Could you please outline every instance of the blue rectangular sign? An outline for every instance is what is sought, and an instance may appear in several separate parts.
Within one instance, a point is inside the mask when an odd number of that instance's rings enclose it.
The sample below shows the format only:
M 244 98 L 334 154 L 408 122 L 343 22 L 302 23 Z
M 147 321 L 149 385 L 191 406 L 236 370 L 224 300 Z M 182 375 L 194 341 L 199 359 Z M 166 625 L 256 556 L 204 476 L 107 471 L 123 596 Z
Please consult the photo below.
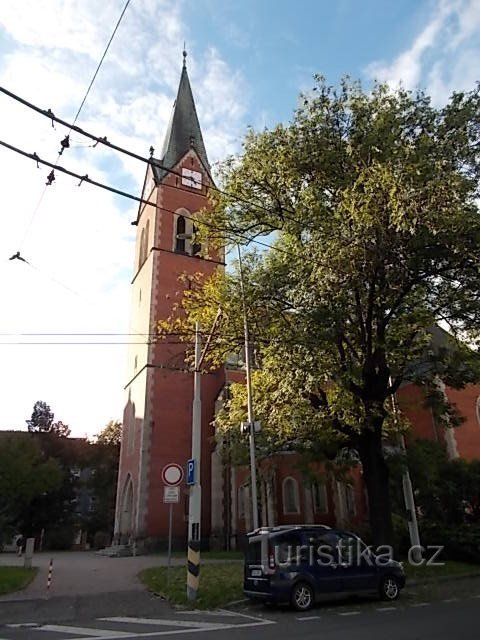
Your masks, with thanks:
M 187 485 L 191 485 L 195 484 L 195 460 L 190 458 L 187 462 Z

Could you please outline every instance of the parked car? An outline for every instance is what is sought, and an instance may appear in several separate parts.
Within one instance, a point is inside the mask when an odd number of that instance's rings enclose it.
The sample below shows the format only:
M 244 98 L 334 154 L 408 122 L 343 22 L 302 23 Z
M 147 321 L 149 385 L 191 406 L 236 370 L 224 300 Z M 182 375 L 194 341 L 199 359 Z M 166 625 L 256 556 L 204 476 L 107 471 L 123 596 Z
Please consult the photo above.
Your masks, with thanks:
M 296 610 L 305 611 L 312 607 L 315 602 L 321 599 L 340 595 L 367 594 L 377 594 L 383 599 L 392 601 L 399 597 L 400 591 L 405 585 L 405 576 L 402 565 L 387 555 L 375 555 L 354 533 L 322 525 L 294 525 L 260 528 L 248 534 L 248 546 L 245 553 L 244 576 L 244 592 L 247 597 L 268 603 L 291 604 Z

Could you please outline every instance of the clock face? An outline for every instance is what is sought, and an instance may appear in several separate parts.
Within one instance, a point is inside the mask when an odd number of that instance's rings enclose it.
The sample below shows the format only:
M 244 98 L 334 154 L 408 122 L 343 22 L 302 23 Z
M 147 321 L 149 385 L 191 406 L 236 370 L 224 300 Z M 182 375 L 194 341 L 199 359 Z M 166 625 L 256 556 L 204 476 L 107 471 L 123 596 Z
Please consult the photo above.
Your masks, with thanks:
M 192 170 L 186 168 L 182 168 L 182 184 L 189 187 L 197 189 L 202 189 L 202 175 L 200 172 Z

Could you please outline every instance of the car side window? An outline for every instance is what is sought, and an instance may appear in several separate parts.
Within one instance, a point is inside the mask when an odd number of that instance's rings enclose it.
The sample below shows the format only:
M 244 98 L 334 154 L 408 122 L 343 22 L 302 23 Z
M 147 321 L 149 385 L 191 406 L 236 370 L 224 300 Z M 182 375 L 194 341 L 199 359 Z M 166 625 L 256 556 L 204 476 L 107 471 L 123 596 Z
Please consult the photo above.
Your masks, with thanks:
M 290 564 L 296 562 L 301 543 L 299 536 L 291 533 L 275 537 L 274 544 L 276 559 L 279 564 Z
M 348 534 L 341 534 L 339 541 L 339 550 L 341 562 L 349 564 L 357 564 L 361 561 L 362 545 L 360 539 Z
M 320 563 L 329 564 L 337 561 L 338 557 L 339 539 L 340 539 L 338 535 L 330 532 L 321 534 L 316 532 L 309 536 L 309 544 L 312 549 L 314 555 Z

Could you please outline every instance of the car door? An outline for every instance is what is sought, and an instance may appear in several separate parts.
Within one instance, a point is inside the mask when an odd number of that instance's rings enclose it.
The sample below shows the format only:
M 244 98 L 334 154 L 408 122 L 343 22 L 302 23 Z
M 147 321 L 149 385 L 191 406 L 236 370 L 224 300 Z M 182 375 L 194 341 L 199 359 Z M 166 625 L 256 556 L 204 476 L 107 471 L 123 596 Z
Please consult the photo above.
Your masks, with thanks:
M 335 533 L 331 532 L 325 533 L 311 532 L 307 534 L 304 546 L 309 548 L 309 569 L 315 580 L 319 594 L 328 594 L 341 592 L 343 589 L 343 582 L 341 573 L 339 570 L 339 557 L 338 552 L 339 536 Z
M 339 537 L 339 573 L 341 574 L 343 582 L 343 590 L 346 592 L 353 592 L 370 591 L 376 589 L 378 580 L 378 572 L 374 556 L 368 550 L 366 546 L 360 538 L 348 533 L 341 533 Z

